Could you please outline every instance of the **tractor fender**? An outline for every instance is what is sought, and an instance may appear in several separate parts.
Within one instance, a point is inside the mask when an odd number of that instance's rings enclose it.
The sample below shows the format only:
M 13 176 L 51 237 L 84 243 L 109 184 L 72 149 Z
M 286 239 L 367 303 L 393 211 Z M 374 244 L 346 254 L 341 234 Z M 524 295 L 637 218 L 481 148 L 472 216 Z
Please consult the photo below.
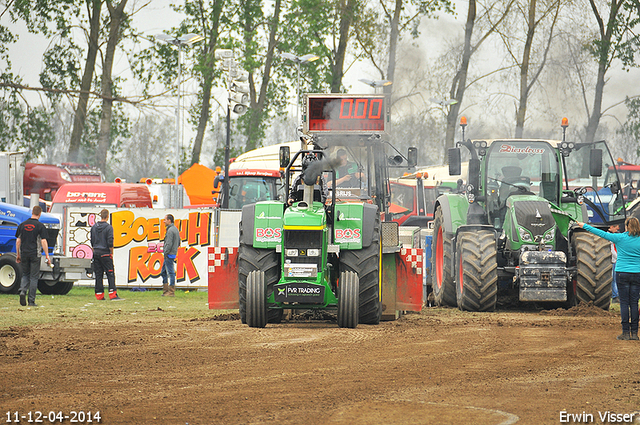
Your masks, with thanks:
M 251 204 L 243 206 L 242 210 L 241 221 L 239 224 L 239 244 L 245 244 L 249 246 L 253 246 L 254 227 L 255 211 L 255 204 Z
M 377 205 L 373 204 L 363 203 L 363 214 L 362 229 L 363 233 L 362 238 L 362 248 L 369 247 L 374 239 L 374 234 L 378 232 L 378 234 L 381 230 L 376 228 L 376 219 L 378 216 L 378 209 Z
M 466 224 L 466 221 L 469 204 L 467 200 L 464 196 L 456 194 L 446 194 L 439 197 L 436 201 L 434 211 L 439 206 L 441 208 L 444 220 L 444 230 L 447 235 L 452 235 L 456 233 L 458 227 Z

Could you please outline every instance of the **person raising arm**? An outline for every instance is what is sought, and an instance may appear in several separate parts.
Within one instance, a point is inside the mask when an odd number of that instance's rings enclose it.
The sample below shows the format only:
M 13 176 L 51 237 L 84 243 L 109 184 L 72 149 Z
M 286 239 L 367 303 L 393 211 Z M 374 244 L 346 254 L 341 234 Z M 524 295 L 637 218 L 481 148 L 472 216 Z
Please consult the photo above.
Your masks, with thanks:
M 625 223 L 626 232 L 622 233 L 611 233 L 603 231 L 581 222 L 577 222 L 578 226 L 595 235 L 614 243 L 617 250 L 617 259 L 615 269 L 621 313 L 622 334 L 616 338 L 620 340 L 638 340 L 638 324 L 639 320 L 638 301 L 640 297 L 640 248 L 640 223 L 636 217 L 629 217 Z

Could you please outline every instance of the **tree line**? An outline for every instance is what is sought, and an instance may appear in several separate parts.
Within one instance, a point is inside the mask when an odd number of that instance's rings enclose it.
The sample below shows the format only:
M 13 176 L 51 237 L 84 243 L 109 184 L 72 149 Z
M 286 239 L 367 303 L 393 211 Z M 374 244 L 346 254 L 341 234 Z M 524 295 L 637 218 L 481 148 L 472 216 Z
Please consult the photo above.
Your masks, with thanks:
M 509 119 L 500 137 L 546 136 L 544 126 L 538 125 L 541 119 L 555 119 L 564 112 L 553 106 L 561 97 L 580 113 L 574 136 L 590 142 L 610 130 L 600 124 L 616 101 L 628 104 L 628 117 L 614 130 L 632 161 L 636 159 L 640 116 L 635 92 L 604 105 L 609 71 L 637 67 L 639 0 L 513 0 L 456 2 L 441 0 L 187 0 L 171 6 L 182 18 L 178 26 L 165 30 L 171 37 L 194 33 L 205 37 L 201 42 L 182 49 L 182 74 L 191 90 L 187 93 L 186 120 L 191 135 L 179 153 L 172 149 L 176 123 L 170 112 L 175 102 L 178 74 L 178 49 L 136 29 L 136 16 L 151 3 L 132 0 L 7 0 L 0 4 L 0 149 L 25 150 L 30 160 L 84 162 L 99 166 L 107 175 L 168 173 L 175 154 L 180 156 L 181 171 L 202 160 L 203 146 L 209 138 L 218 142 L 214 163 L 222 165 L 220 149 L 224 142 L 224 122 L 218 118 L 226 112 L 225 78 L 214 52 L 218 49 L 233 49 L 243 69 L 248 71 L 249 111 L 233 120 L 234 154 L 295 137 L 295 119 L 288 114 L 297 82 L 297 68 L 279 55 L 284 52 L 300 56 L 312 53 L 320 59 L 301 68 L 300 92 L 358 92 L 344 83 L 345 74 L 367 68 L 367 78 L 393 81 L 382 90 L 391 97 L 394 129 L 390 136 L 398 148 L 417 144 L 424 164 L 444 162 L 446 150 L 457 138 L 459 117 L 476 104 L 489 115 L 494 109 Z M 10 46 L 19 42 L 15 29 L 20 25 L 50 41 L 42 57 L 32 59 L 41 65 L 38 85 L 28 85 L 12 69 Z M 452 34 L 425 34 L 439 18 L 453 19 L 458 30 Z M 476 134 L 484 137 L 482 124 L 490 121 L 480 113 L 475 119 Z M 114 63 L 124 63 L 130 72 L 114 74 Z M 437 46 L 423 45 L 424 35 L 440 40 Z M 434 47 L 441 52 L 435 58 L 427 53 Z

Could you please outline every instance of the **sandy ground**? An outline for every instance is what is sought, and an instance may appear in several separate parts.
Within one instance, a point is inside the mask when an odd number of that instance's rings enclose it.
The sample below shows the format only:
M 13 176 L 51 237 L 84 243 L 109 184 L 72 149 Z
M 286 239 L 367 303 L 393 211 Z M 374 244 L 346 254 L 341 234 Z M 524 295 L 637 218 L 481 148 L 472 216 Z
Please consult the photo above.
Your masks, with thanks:
M 603 423 L 599 415 L 640 413 L 640 342 L 614 340 L 619 333 L 619 315 L 584 306 L 567 311 L 505 311 L 494 313 L 464 313 L 453 309 L 429 308 L 418 314 L 407 314 L 398 321 L 341 330 L 332 320 L 296 320 L 256 330 L 241 324 L 234 314 L 203 319 L 143 318 L 121 322 L 75 322 L 58 325 L 0 329 L 0 423 L 25 415 L 20 423 L 28 423 L 28 413 L 44 412 L 43 423 L 71 423 L 71 419 L 49 421 L 48 412 L 100 412 L 102 424 L 156 423 L 161 424 L 517 424 Z M 564 422 L 570 413 L 593 415 L 593 420 Z

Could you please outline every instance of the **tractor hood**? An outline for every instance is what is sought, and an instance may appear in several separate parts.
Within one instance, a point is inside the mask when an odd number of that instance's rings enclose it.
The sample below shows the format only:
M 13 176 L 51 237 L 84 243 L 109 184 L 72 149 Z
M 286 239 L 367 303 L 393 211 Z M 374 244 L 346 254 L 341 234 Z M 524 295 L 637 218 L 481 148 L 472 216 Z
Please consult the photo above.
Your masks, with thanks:
M 306 208 L 299 208 L 296 203 L 285 211 L 284 218 L 284 229 L 288 228 L 292 229 L 299 228 L 303 231 L 302 227 L 307 229 L 311 227 L 320 227 L 324 228 L 326 225 L 326 216 L 323 204 L 318 202 L 313 202 L 313 206 Z
M 546 199 L 531 195 L 516 195 L 509 198 L 507 202 L 507 206 L 509 213 L 508 221 L 510 221 L 510 225 L 505 230 L 512 232 L 512 240 L 527 243 L 536 243 L 539 238 L 546 244 L 551 244 L 554 238 L 556 223 L 550 208 L 549 203 Z

